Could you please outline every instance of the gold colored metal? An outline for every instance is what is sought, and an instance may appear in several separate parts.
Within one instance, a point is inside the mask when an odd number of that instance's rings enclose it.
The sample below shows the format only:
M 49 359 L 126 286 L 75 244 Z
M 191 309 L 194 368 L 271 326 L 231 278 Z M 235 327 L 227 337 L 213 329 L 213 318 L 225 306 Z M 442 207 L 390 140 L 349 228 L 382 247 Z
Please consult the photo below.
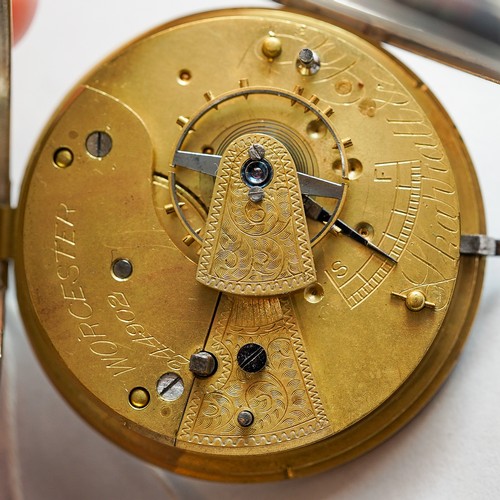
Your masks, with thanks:
M 188 85 L 191 79 L 191 73 L 190 71 L 186 69 L 182 69 L 179 73 L 178 82 L 180 85 Z
M 60 148 L 55 152 L 54 157 L 54 163 L 57 167 L 62 168 L 66 168 L 70 166 L 73 162 L 74 158 L 73 153 L 67 148 Z
M 142 409 L 146 407 L 150 401 L 150 394 L 146 389 L 139 387 L 133 389 L 130 393 L 129 398 L 130 403 L 134 408 L 138 409 Z
M 167 214 L 171 214 L 175 213 L 175 209 L 173 204 L 172 203 L 168 203 L 164 208 L 165 208 L 165 213 Z M 180 208 L 186 204 L 184 202 L 180 202 L 179 205 Z
M 425 295 L 422 291 L 418 290 L 413 290 L 406 295 L 395 292 L 390 293 L 394 296 L 401 298 L 405 300 L 406 307 L 411 311 L 416 312 L 420 311 L 426 307 L 433 309 L 436 309 L 436 304 L 432 302 L 427 301 Z
M 229 144 L 222 158 L 208 215 L 203 243 L 195 279 L 207 286 L 227 293 L 250 296 L 263 296 L 290 293 L 303 288 L 317 279 L 295 165 L 287 149 L 278 140 L 263 134 L 244 134 Z M 273 178 L 264 189 L 264 199 L 258 205 L 247 198 L 249 189 L 243 181 L 241 171 L 248 156 L 249 147 L 259 143 L 265 150 L 265 157 L 270 163 L 274 171 Z
M 351 147 L 353 146 L 353 142 L 351 138 L 349 137 L 347 137 L 341 140 L 341 141 L 344 147 L 346 148 Z
M 375 233 L 375 231 L 372 225 L 366 222 L 361 222 L 357 224 L 355 228 L 358 233 L 369 241 L 372 241 Z M 353 174 L 351 178 L 356 178 Z M 352 172 L 356 172 L 353 168 Z
M 176 122 L 180 127 L 184 127 L 189 121 L 189 118 L 182 116 L 182 115 L 177 118 Z
M 312 104 L 316 104 L 315 105 L 319 103 L 320 99 L 319 97 L 313 94 L 309 99 L 309 100 Z
M 294 449 L 328 436 L 332 430 L 312 373 L 304 343 L 291 301 L 288 297 L 248 298 L 222 296 L 214 323 L 207 340 L 206 348 L 220 360 L 216 376 L 209 379 L 196 379 L 184 414 L 176 444 L 181 448 L 217 455 L 243 450 L 255 456 Z M 268 354 L 268 363 L 264 370 L 254 373 L 247 373 L 237 366 L 233 355 L 234 347 L 240 345 L 253 342 L 263 346 Z M 240 407 L 250 407 L 255 418 L 252 430 L 241 430 L 236 424 Z
M 19 303 L 31 341 L 48 374 L 68 401 L 95 427 L 129 451 L 173 471 L 210 480 L 253 482 L 298 477 L 344 463 L 371 449 L 402 427 L 429 401 L 452 368 L 472 322 L 481 290 L 484 258 L 459 255 L 460 234 L 485 234 L 481 197 L 472 164 L 455 127 L 429 91 L 395 59 L 365 39 L 322 20 L 283 10 L 237 9 L 195 15 L 163 26 L 128 46 L 94 70 L 69 95 L 37 144 L 24 181 L 16 217 L 13 245 Z M 342 199 L 314 197 L 328 218 L 305 219 L 297 172 L 343 185 Z M 275 175 L 254 203 L 248 196 L 251 187 L 242 179 L 250 145 L 260 143 Z M 222 156 L 216 178 L 172 163 L 178 150 Z M 397 261 L 333 233 L 337 219 L 352 228 L 363 221 L 372 227 L 371 243 Z M 242 346 L 254 342 L 266 349 L 267 363 L 258 373 L 247 373 L 238 366 L 237 355 Z M 216 357 L 218 370 L 208 378 L 197 378 L 189 369 L 190 356 L 205 350 Z M 298 52 L 309 45 L 321 56 L 321 72 L 304 77 L 294 68 Z M 114 144 L 108 155 L 96 159 L 86 153 L 85 138 L 94 131 L 106 131 Z M 262 49 L 270 30 L 281 40 L 282 52 L 271 64 Z M 133 263 L 133 273 L 124 281 L 114 280 L 109 266 L 119 258 Z M 54 150 L 67 147 L 74 155 L 71 168 L 54 168 Z M 412 307 L 436 305 L 433 310 L 414 315 L 390 296 L 394 290 Z M 158 382 L 173 379 L 184 390 L 173 393 L 158 393 Z M 170 54 L 167 63 L 158 64 L 158 54 Z M 202 246 L 186 245 L 186 233 Z M 190 48 L 187 61 L 176 47 Z M 239 43 L 227 43 L 237 32 Z
M 320 283 L 315 283 L 305 288 L 304 292 L 304 296 L 305 300 L 313 304 L 316 304 L 320 302 L 324 299 L 324 289 Z
M 302 96 L 304 91 L 304 87 L 300 85 L 296 84 L 293 90 L 294 94 L 296 94 L 300 96 Z M 297 102 L 293 100 L 292 102 L 291 100 L 291 106 L 293 107 L 296 103 Z M 328 112 L 330 108 L 327 108 L 327 110 Z M 326 113 L 325 114 L 326 116 Z
M 279 57 L 282 51 L 282 43 L 280 39 L 273 32 L 269 32 L 268 36 L 266 36 L 263 42 L 262 47 L 262 51 L 265 56 L 271 60 L 275 58 Z
M 205 98 L 208 103 L 214 99 L 214 96 L 212 92 L 211 91 L 207 91 L 204 95 Z
M 188 234 L 182 239 L 183 243 L 187 246 L 189 246 L 196 241 L 194 237 L 190 234 Z M 199 228 L 194 232 L 198 234 L 201 232 L 201 228 Z
M 9 206 L 2 205 L 0 208 L 0 261 L 6 261 L 13 257 L 13 230 L 15 223 L 16 210 Z M 4 281 L 5 285 L 6 281 Z
M 188 234 L 182 239 L 183 243 L 187 246 L 190 246 L 193 242 L 194 244 L 195 240 L 194 237 L 190 234 Z

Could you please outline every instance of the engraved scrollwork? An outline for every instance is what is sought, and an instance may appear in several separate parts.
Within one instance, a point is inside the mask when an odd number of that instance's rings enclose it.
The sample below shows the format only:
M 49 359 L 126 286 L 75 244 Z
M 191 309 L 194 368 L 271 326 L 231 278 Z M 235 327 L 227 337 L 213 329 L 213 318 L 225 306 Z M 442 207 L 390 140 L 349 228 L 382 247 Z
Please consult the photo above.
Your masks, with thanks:
M 229 293 L 248 295 L 273 295 L 290 292 L 306 286 L 315 281 L 315 271 L 296 170 L 292 158 L 284 146 L 274 138 L 261 134 L 249 134 L 235 140 L 227 149 L 222 159 L 206 226 L 205 236 L 198 265 L 197 278 L 203 284 Z M 274 176 L 265 190 L 265 196 L 261 202 L 255 203 L 249 200 L 247 187 L 241 178 L 241 167 L 248 156 L 248 147 L 258 142 L 265 148 L 267 161 L 273 166 Z
M 290 300 L 286 298 L 254 298 L 246 299 L 223 296 L 219 310 L 219 316 L 206 347 L 217 356 L 220 362 L 215 382 L 197 380 L 189 400 L 178 437 L 178 446 L 185 446 L 189 443 L 206 445 L 214 447 L 256 447 L 260 445 L 285 444 L 295 439 L 316 440 L 330 431 L 330 426 L 317 391 Z M 240 369 L 234 359 L 239 348 L 250 340 L 260 343 L 269 355 L 266 368 L 258 373 L 247 373 Z M 249 408 L 256 417 L 250 433 L 238 426 L 235 417 L 241 408 Z

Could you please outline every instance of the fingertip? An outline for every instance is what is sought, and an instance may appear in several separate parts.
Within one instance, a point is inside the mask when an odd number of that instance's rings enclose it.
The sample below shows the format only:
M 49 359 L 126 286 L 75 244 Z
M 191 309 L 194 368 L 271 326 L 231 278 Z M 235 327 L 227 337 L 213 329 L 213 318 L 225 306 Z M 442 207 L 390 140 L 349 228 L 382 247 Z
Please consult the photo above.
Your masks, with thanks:
M 13 0 L 12 4 L 13 24 L 13 35 L 14 43 L 17 43 L 21 39 L 28 29 L 34 16 L 37 5 L 37 0 Z

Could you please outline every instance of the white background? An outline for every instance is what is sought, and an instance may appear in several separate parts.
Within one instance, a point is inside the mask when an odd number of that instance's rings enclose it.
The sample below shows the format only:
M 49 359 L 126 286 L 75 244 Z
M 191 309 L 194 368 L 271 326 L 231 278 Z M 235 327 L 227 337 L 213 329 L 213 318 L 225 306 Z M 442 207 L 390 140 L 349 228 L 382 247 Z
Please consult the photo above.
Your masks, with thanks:
M 17 498 L 49 500 L 166 498 L 271 499 L 475 499 L 500 498 L 500 257 L 488 263 L 482 301 L 470 337 L 455 371 L 428 407 L 411 423 L 386 443 L 367 455 L 338 469 L 305 479 L 260 485 L 226 485 L 186 479 L 152 467 L 123 452 L 87 426 L 52 388 L 33 356 L 26 340 L 12 290 L 9 294 L 5 368 L 0 406 L 8 425 L 1 432 L 6 432 L 10 448 L 9 460 Z M 78 79 L 110 52 L 147 29 L 178 16 L 215 7 L 252 5 L 273 6 L 271 2 L 200 1 L 130 0 L 43 0 L 30 31 L 14 51 L 12 163 L 13 186 L 16 194 L 31 150 L 43 127 L 62 98 Z M 435 93 L 453 118 L 471 153 L 481 183 L 490 234 L 500 237 L 500 126 L 500 87 L 401 51 L 393 50 Z

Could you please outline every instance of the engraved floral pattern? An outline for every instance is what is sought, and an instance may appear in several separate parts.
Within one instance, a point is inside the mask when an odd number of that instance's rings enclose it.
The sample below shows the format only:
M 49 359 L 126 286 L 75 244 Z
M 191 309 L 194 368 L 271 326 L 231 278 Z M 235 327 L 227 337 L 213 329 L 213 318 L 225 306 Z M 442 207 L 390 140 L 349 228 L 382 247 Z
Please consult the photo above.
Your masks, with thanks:
M 317 391 L 291 304 L 289 298 L 264 298 L 244 299 L 224 296 L 222 300 L 217 321 L 207 344 L 207 349 L 214 353 L 220 362 L 215 380 L 196 380 L 190 397 L 178 437 L 178 445 L 183 447 L 182 442 L 219 447 L 256 447 L 266 445 L 287 443 L 299 437 L 304 441 L 315 440 L 331 432 L 330 426 Z M 247 373 L 239 368 L 235 358 L 240 347 L 249 342 L 256 342 L 264 347 L 268 356 L 268 363 L 263 371 L 256 373 Z M 235 417 L 241 409 L 249 409 L 256 416 L 251 430 L 240 428 Z
M 230 145 L 222 159 L 207 222 L 205 239 L 202 248 L 198 266 L 197 279 L 205 285 L 224 291 L 236 294 L 273 295 L 290 292 L 302 288 L 315 281 L 315 272 L 296 171 L 291 157 L 283 145 L 273 138 L 260 134 L 249 134 L 238 139 Z M 248 148 L 255 143 L 261 143 L 266 148 L 266 159 L 273 165 L 274 178 L 265 189 L 264 199 L 259 203 L 252 203 L 248 197 L 248 188 L 241 179 L 241 166 L 248 157 Z

